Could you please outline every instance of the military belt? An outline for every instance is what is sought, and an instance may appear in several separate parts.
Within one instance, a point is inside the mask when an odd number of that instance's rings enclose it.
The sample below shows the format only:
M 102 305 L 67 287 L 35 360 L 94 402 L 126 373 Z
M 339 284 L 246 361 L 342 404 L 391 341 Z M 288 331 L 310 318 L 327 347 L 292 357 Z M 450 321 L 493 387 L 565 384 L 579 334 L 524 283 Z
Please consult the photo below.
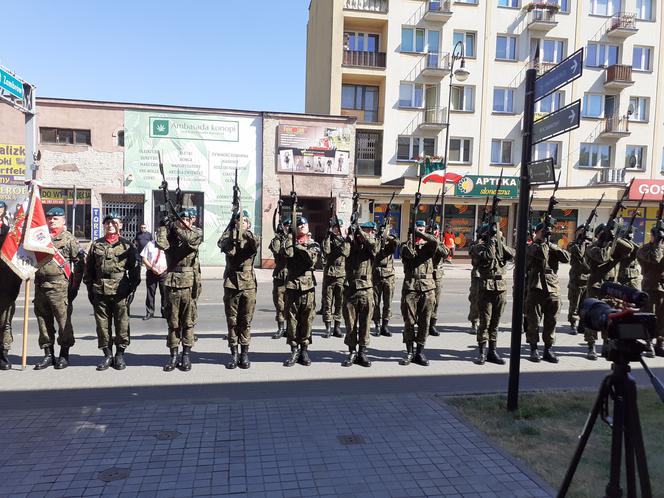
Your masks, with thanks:
M 189 267 L 182 267 L 178 268 L 171 269 L 170 272 L 175 273 L 193 273 L 194 271 L 194 269 Z
M 107 278 L 122 277 L 126 274 L 123 272 L 110 272 L 108 273 L 102 273 L 101 278 Z
M 36 284 L 47 282 L 53 282 L 57 281 L 66 280 L 66 278 L 63 273 L 56 275 L 37 275 L 35 278 L 35 284 Z

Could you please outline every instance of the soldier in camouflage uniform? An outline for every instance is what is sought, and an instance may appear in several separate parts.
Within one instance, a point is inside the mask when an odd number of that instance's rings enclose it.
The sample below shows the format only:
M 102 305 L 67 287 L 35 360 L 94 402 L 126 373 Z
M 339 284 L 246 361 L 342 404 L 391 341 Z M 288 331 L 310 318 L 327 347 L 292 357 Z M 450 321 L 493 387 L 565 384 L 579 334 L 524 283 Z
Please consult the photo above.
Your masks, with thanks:
M 498 235 L 496 223 L 489 225 L 482 225 L 480 233 L 481 240 L 473 246 L 470 254 L 474 265 L 479 273 L 479 289 L 477 299 L 478 303 L 479 325 L 477 333 L 478 353 L 477 364 L 483 364 L 487 361 L 501 365 L 506 362 L 497 353 L 497 333 L 500 319 L 506 303 L 506 296 L 507 286 L 505 280 L 505 265 L 514 258 L 514 251 L 504 243 L 504 239 Z M 489 343 L 489 349 L 487 354 L 487 339 Z
M 252 233 L 248 213 L 244 211 L 241 221 L 243 230 L 239 231 L 233 228 L 228 229 L 223 233 L 218 242 L 218 246 L 226 257 L 226 266 L 224 274 L 224 304 L 228 330 L 228 340 L 231 356 L 226 368 L 233 369 L 238 366 L 243 369 L 247 369 L 251 366 L 248 355 L 251 336 L 250 327 L 255 308 L 257 283 L 254 268 L 254 262 L 260 243 L 260 238 Z M 238 343 L 240 344 L 241 353 L 238 359 Z
M 287 322 L 287 341 L 291 348 L 291 353 L 289 357 L 283 364 L 287 367 L 291 367 L 297 362 L 304 366 L 309 366 L 311 362 L 308 353 L 308 346 L 312 341 L 311 334 L 313 322 L 315 315 L 315 288 L 316 282 L 314 272 L 320 253 L 320 247 L 313 239 L 310 234 L 307 219 L 300 216 L 297 220 L 297 231 L 295 241 L 292 234 L 289 234 L 282 249 L 282 254 L 287 260 L 286 298 L 285 303 Z
M 166 294 L 166 310 L 168 326 L 167 345 L 170 351 L 170 357 L 163 369 L 168 372 L 173 371 L 176 367 L 183 371 L 191 370 L 191 364 L 190 353 L 195 341 L 194 336 L 195 315 L 196 311 L 195 301 L 198 296 L 199 289 L 196 282 L 196 276 L 199 247 L 202 241 L 202 231 L 191 224 L 190 210 L 184 209 L 179 212 L 180 219 L 170 223 L 166 230 L 162 230 L 158 233 L 157 244 L 165 250 L 168 266 L 165 282 Z M 182 354 L 178 356 L 180 343 L 182 343 Z
M 579 308 L 586 291 L 590 268 L 586 263 L 585 256 L 590 240 L 582 235 L 586 233 L 586 225 L 580 225 L 576 231 L 576 238 L 569 243 L 567 249 L 570 255 L 570 266 L 568 288 L 568 298 L 569 304 L 568 319 L 571 329 L 571 334 L 576 336 L 577 332 L 576 328 L 579 318 Z
M 557 321 L 557 315 L 561 307 L 559 280 L 557 273 L 560 263 L 568 263 L 570 259 L 570 254 L 556 244 L 549 241 L 550 229 L 543 222 L 536 225 L 534 242 L 526 248 L 526 265 L 528 272 L 526 282 L 527 294 L 525 305 L 527 312 L 527 322 L 526 339 L 531 348 L 530 361 L 538 362 L 542 359 L 550 363 L 558 363 L 558 358 L 552 350 L 555 340 L 555 329 Z M 542 337 L 545 346 L 543 356 L 541 359 L 538 350 L 539 334 L 539 318 L 543 318 Z
M 287 268 L 287 259 L 282 251 L 284 245 L 287 238 L 290 227 L 290 219 L 284 218 L 279 228 L 283 231 L 274 235 L 270 243 L 269 248 L 274 257 L 275 265 L 272 275 L 273 281 L 273 289 L 272 296 L 276 312 L 277 330 L 271 339 L 279 339 L 285 336 L 286 332 L 285 321 L 285 303 Z
M 0 287 L 0 370 L 10 370 L 12 365 L 9 360 L 8 354 L 13 342 L 12 329 L 12 321 L 14 314 L 16 301 L 18 297 L 22 280 L 16 274 L 5 262 L 0 259 L 0 275 L 2 275 L 2 284 Z M 5 227 L 4 220 L 0 219 L 0 246 L 1 248 L 9 232 Z M 0 201 L 3 206 L 4 202 Z
M 78 292 L 83 272 L 83 255 L 79 254 L 80 250 L 77 240 L 65 227 L 65 211 L 61 208 L 55 207 L 47 210 L 46 219 L 53 245 L 58 252 L 49 262 L 37 270 L 34 278 L 35 284 L 34 309 L 39 329 L 39 347 L 44 350 L 44 358 L 34 368 L 39 371 L 53 365 L 56 370 L 68 367 L 69 350 L 75 343 L 73 328 L 71 323 L 72 303 Z M 60 346 L 60 351 L 58 359 L 53 358 L 56 332 L 54 322 L 57 326 L 57 341 Z
M 321 247 L 323 257 L 325 261 L 325 266 L 323 270 L 322 303 L 322 311 L 325 328 L 324 338 L 329 338 L 332 333 L 332 324 L 334 320 L 334 337 L 343 337 L 341 330 L 344 286 L 346 275 L 345 262 L 349 252 L 349 245 L 341 235 L 341 228 L 343 221 L 339 218 L 337 227 L 330 219 L 330 227 Z
M 480 274 L 475 260 L 471 258 L 471 278 L 468 299 L 470 304 L 469 308 L 468 321 L 472 324 L 469 333 L 473 335 L 477 335 L 477 325 L 479 318 L 478 298 L 480 279 Z M 470 242 L 468 249 L 470 254 L 474 245 L 480 242 L 479 232 L 480 228 L 476 229 L 476 238 Z
M 640 274 L 639 264 L 637 260 L 637 254 L 639 247 L 633 240 L 633 232 L 631 231 L 625 234 L 623 240 L 631 245 L 632 249 L 628 256 L 620 261 L 618 272 L 618 282 L 622 285 L 635 289 L 639 288 L 638 281 Z
M 108 369 L 111 365 L 118 370 L 126 368 L 124 352 L 130 341 L 129 302 L 140 282 L 140 267 L 137 262 L 136 249 L 130 241 L 120 236 L 121 220 L 117 214 L 110 213 L 103 218 L 104 237 L 97 239 L 90 246 L 86 262 L 84 281 L 87 287 L 89 299 L 93 305 L 99 349 L 104 352 L 104 359 L 96 368 L 100 371 Z M 113 339 L 116 346 L 116 355 L 112 355 Z M 113 322 L 115 326 L 115 338 L 112 329 Z
M 642 271 L 642 290 L 648 294 L 649 298 L 647 307 L 643 311 L 654 313 L 656 317 L 656 329 L 657 337 L 654 352 L 651 345 L 644 355 L 649 357 L 656 356 L 664 357 L 664 226 L 659 223 L 651 228 L 650 241 L 637 250 L 637 259 Z
M 370 329 L 374 303 L 372 276 L 373 270 L 373 262 L 378 252 L 378 244 L 375 237 L 376 224 L 372 221 L 361 224 L 361 229 L 355 224 L 351 226 L 347 238 L 348 255 L 345 259 L 345 271 L 347 276 L 344 286 L 344 315 L 346 330 L 345 343 L 349 349 L 349 355 L 342 365 L 348 367 L 357 364 L 366 367 L 371 367 L 371 361 L 367 358 L 366 350 L 370 340 Z M 359 344 L 359 353 L 356 349 Z
M 408 365 L 412 362 L 424 366 L 428 366 L 429 362 L 425 356 L 424 351 L 434 304 L 436 284 L 433 274 L 434 269 L 433 258 L 438 245 L 438 241 L 435 236 L 426 233 L 426 223 L 419 219 L 416 223 L 414 238 L 409 237 L 408 241 L 401 244 L 401 256 L 404 268 L 404 279 L 402 291 L 401 306 L 402 315 L 404 319 L 403 340 L 406 346 L 406 356 L 400 361 L 400 365 Z M 413 343 L 416 343 L 415 354 Z M 414 332 L 417 325 L 417 334 Z
M 197 252 L 195 262 L 193 265 L 195 271 L 194 276 L 194 287 L 195 291 L 191 294 L 195 296 L 193 300 L 193 320 L 194 326 L 197 324 L 198 318 L 197 302 L 201 295 L 202 291 L 202 278 L 199 254 Z M 197 208 L 193 207 L 188 209 L 189 211 L 192 227 L 202 231 L 197 224 Z M 194 343 L 198 340 L 197 336 L 194 333 Z
M 373 273 L 373 288 L 374 304 L 373 319 L 376 329 L 376 336 L 380 335 L 388 337 L 392 335 L 389 329 L 389 321 L 391 318 L 391 307 L 395 284 L 394 257 L 394 253 L 398 245 L 398 240 L 391 232 L 386 235 L 377 237 L 378 245 L 378 251 L 374 260 Z
M 434 264 L 433 276 L 436 283 L 434 306 L 432 312 L 429 328 L 429 336 L 439 336 L 440 334 L 436 328 L 437 314 L 442 292 L 444 271 L 442 265 L 451 254 L 450 249 L 440 240 L 439 227 L 438 223 L 433 223 L 431 227 L 431 232 L 438 241 L 438 245 L 433 257 L 433 266 Z

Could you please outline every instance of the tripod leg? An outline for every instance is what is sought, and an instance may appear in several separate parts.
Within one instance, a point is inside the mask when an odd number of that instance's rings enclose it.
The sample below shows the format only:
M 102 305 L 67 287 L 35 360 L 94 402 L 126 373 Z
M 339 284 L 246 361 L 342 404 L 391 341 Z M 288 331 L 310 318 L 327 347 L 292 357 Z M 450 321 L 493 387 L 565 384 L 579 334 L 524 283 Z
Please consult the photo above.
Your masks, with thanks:
M 613 387 L 614 389 L 614 402 L 611 449 L 610 464 L 610 477 L 606 489 L 606 498 L 618 498 L 622 496 L 622 490 L 620 486 L 621 468 L 622 449 L 625 419 L 625 390 L 624 379 L 614 373 Z
M 630 374 L 626 386 L 626 431 L 630 436 L 633 453 L 636 457 L 641 493 L 642 498 L 652 498 L 652 493 L 643 438 L 638 409 L 636 383 Z
M 612 381 L 612 375 L 610 374 L 604 378 L 600 387 L 598 395 L 594 405 L 587 419 L 576 449 L 556 498 L 563 498 L 566 496 L 580 460 L 593 428 L 603 406 L 608 397 Z
M 635 460 L 634 462 L 635 454 L 633 439 L 633 435 L 631 431 L 630 422 L 631 415 L 627 406 L 625 408 L 625 423 L 624 438 L 625 460 L 626 470 L 625 474 L 627 489 L 627 498 L 636 498 L 636 487 Z M 626 406 L 629 405 L 629 401 L 626 397 Z

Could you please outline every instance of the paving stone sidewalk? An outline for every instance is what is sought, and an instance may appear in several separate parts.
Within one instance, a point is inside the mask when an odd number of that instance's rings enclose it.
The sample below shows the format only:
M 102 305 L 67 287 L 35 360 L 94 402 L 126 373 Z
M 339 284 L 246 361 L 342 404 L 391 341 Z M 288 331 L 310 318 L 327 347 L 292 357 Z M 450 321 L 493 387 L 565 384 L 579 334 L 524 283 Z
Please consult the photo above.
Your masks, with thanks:
M 458 417 L 446 406 L 429 395 L 405 395 L 355 396 L 243 401 L 207 400 L 202 402 L 110 404 L 87 408 L 58 408 L 47 410 L 0 410 L 0 446 L 0 479 L 3 496 L 73 497 L 78 496 L 236 496 L 271 497 L 340 496 L 377 497 L 437 496 L 456 497 L 528 497 L 551 496 L 553 491 Z

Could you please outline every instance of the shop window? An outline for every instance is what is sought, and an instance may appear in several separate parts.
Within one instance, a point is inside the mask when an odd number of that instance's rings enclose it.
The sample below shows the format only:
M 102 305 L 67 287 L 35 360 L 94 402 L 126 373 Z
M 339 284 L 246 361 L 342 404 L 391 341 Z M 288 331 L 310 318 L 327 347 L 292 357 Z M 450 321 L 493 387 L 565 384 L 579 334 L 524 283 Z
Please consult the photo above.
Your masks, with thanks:
M 74 209 L 74 189 L 65 189 L 44 187 L 40 189 L 40 194 L 45 211 L 53 207 L 59 207 L 64 209 L 66 214 L 66 225 L 67 229 L 80 239 L 91 240 L 91 190 L 87 189 L 76 189 L 76 201 Z
M 578 219 L 578 210 L 574 209 L 553 209 L 552 216 L 555 220 L 554 226 L 552 228 L 552 233 L 550 238 L 550 242 L 554 243 L 563 248 L 566 248 L 570 241 L 574 240 Z M 542 219 L 546 213 L 545 211 L 536 211 L 533 213 L 537 220 Z

